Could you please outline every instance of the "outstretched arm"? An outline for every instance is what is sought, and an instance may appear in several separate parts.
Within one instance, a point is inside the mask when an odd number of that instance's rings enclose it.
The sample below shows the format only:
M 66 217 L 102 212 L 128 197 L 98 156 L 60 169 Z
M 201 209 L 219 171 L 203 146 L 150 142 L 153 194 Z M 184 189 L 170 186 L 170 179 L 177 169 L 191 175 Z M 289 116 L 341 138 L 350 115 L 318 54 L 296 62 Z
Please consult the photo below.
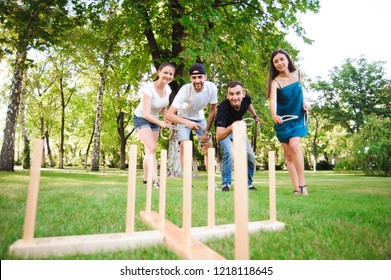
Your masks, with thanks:
M 183 124 L 187 126 L 189 128 L 193 130 L 201 129 L 202 128 L 201 125 L 198 124 L 194 122 L 181 117 L 176 114 L 178 109 L 172 106 L 171 106 L 168 111 L 166 115 L 166 120 L 167 120 L 173 123 L 179 124 Z
M 249 112 L 256 122 L 260 123 L 261 125 L 263 121 L 262 120 L 256 113 L 251 103 L 250 106 L 249 106 L 247 111 Z

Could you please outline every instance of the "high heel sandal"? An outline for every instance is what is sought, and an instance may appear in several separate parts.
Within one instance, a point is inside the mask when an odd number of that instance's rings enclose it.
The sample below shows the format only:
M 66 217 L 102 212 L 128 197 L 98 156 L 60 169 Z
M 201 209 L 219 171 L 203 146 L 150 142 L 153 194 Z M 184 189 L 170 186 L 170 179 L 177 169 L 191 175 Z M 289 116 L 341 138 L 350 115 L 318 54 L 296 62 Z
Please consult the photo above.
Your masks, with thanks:
M 308 192 L 306 188 L 306 185 L 302 186 L 299 186 L 300 190 L 300 194 L 304 195 L 308 195 Z

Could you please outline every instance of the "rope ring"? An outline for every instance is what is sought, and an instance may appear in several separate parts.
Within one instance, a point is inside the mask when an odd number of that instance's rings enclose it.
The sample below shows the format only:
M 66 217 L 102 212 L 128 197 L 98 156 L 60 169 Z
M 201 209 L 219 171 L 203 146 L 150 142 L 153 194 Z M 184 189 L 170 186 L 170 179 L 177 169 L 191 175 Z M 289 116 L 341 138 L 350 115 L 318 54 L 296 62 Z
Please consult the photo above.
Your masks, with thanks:
M 164 128 L 160 127 L 160 136 L 163 140 L 167 140 L 171 138 L 173 132 L 171 131 L 175 130 L 179 130 L 178 129 L 175 125 L 170 124 L 169 123 L 167 128 L 169 128 L 170 132 L 168 137 L 165 137 L 163 134 L 163 132 Z
M 254 118 L 245 118 L 241 120 L 245 122 L 247 127 L 250 126 L 251 126 L 255 123 L 253 122 L 256 122 Z M 261 123 L 257 122 L 257 136 L 261 135 L 260 134 L 260 124 Z
M 285 116 L 281 116 L 282 121 L 283 123 L 287 121 L 293 120 L 298 118 L 298 116 L 294 115 L 283 115 Z

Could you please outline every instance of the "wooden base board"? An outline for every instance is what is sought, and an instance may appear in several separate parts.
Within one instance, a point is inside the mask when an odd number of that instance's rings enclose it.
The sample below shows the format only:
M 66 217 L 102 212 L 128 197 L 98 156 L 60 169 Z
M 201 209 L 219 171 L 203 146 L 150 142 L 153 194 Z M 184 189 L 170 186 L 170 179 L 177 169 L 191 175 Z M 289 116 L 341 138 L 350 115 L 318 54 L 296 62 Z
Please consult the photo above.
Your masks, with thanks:
M 163 243 L 164 237 L 159 231 L 144 231 L 142 232 L 135 232 L 131 234 L 121 233 L 72 236 L 57 237 L 35 238 L 30 242 L 25 242 L 21 239 L 12 244 L 9 249 L 10 253 L 17 256 L 25 258 L 47 258 L 51 256 L 60 256 L 78 254 L 88 254 L 102 251 L 109 252 L 107 251 L 124 250 L 146 246 L 150 246 Z
M 54 255 L 58 257 L 75 254 L 88 254 L 103 251 L 107 252 L 118 250 L 125 250 L 134 248 L 151 246 L 164 243 L 165 237 L 160 231 L 156 230 L 149 231 L 135 232 L 131 234 L 121 233 L 101 234 L 74 236 L 35 238 L 31 242 L 27 243 L 20 239 L 10 246 L 9 250 L 11 254 L 24 258 L 48 258 Z M 191 234 L 192 238 L 203 242 L 213 238 L 222 238 L 234 234 L 235 230 L 235 224 L 227 224 L 225 225 L 219 225 L 211 227 L 196 227 L 191 229 Z M 279 231 L 284 229 L 285 224 L 280 222 L 261 221 L 257 222 L 248 222 L 249 233 L 253 233 L 259 231 Z M 151 212 L 148 214 L 144 212 L 140 214 L 153 223 L 153 227 L 148 221 L 152 228 L 159 228 L 159 217 L 157 213 Z M 206 259 L 213 257 L 215 252 L 210 255 L 196 255 L 197 258 Z M 166 220 L 165 225 L 170 224 L 178 234 L 182 230 Z M 175 248 L 170 248 L 176 253 L 174 249 L 183 245 L 177 244 L 172 244 Z M 192 245 L 198 247 L 200 243 L 195 243 Z M 186 259 L 187 255 L 182 255 L 181 258 Z M 204 249 L 196 249 L 200 252 Z M 177 243 L 175 239 L 172 243 Z
M 191 237 L 187 238 L 186 239 L 183 233 L 183 230 L 171 222 L 166 220 L 160 225 L 159 218 L 159 214 L 153 211 L 145 211 L 140 213 L 141 217 L 144 222 L 148 224 L 154 229 L 160 229 L 163 234 L 165 238 L 164 241 L 167 247 L 176 253 L 180 258 L 188 260 L 225 260 L 225 258 L 205 245 L 199 241 Z
M 191 236 L 196 239 L 202 241 L 206 241 L 212 238 L 223 238 L 234 234 L 235 230 L 235 224 L 226 224 L 224 225 L 218 225 L 211 227 L 206 226 L 204 227 L 198 227 L 192 228 L 191 232 Z M 284 223 L 276 221 L 277 222 L 263 221 L 259 221 L 257 222 L 248 222 L 248 229 L 249 233 L 254 233 L 260 231 L 280 231 L 284 229 L 285 225 Z

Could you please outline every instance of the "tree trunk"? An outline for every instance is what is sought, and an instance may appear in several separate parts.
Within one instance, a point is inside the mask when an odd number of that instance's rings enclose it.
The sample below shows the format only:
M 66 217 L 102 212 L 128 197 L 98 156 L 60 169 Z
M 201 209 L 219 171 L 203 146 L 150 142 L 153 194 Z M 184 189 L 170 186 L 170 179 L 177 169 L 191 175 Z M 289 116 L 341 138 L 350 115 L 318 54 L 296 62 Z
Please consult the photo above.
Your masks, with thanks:
M 44 118 L 42 115 L 40 118 L 40 131 L 41 139 L 45 140 L 44 125 Z M 42 161 L 41 166 L 42 168 L 46 166 L 45 155 L 45 146 L 44 144 L 42 156 Z
M 193 177 L 197 177 L 199 176 L 198 167 L 197 161 L 195 157 L 193 157 L 192 164 Z
M 61 123 L 60 136 L 59 155 L 59 169 L 63 169 L 64 167 L 63 163 L 64 155 L 64 141 L 65 121 L 65 106 L 66 108 L 65 102 L 65 98 L 63 88 L 62 76 L 60 79 L 60 85 L 61 105 Z
M 24 87 L 21 93 L 20 108 L 20 114 L 19 119 L 21 134 L 23 143 L 23 147 L 22 162 L 23 169 L 30 169 L 31 164 L 30 163 L 30 151 L 29 140 L 26 133 L 25 112 L 26 92 L 25 88 Z
M 54 167 L 53 159 L 50 147 L 49 134 L 47 130 L 46 129 L 45 136 L 46 140 L 47 152 L 48 156 L 49 164 L 50 167 Z
M 168 164 L 167 168 L 168 170 L 167 175 L 170 176 L 177 177 L 181 177 L 183 173 L 182 172 L 182 168 L 180 160 L 180 148 L 178 142 L 178 135 L 177 130 L 173 130 L 172 136 L 170 139 L 169 143 L 168 160 Z
M 126 168 L 125 164 L 126 154 L 126 143 L 125 130 L 124 119 L 125 113 L 122 111 L 118 114 L 117 119 L 117 129 L 120 139 L 120 164 L 119 168 L 122 170 L 125 170 Z
M 101 124 L 102 108 L 103 97 L 105 86 L 105 74 L 101 72 L 100 77 L 100 85 L 97 100 L 97 104 L 95 121 L 94 132 L 94 141 L 92 158 L 91 171 L 95 171 L 98 172 L 99 170 L 100 145 Z
M 85 158 L 84 168 L 87 168 L 88 162 L 88 157 L 90 149 L 93 139 L 94 134 L 94 130 L 93 128 L 91 135 L 90 140 L 87 147 L 86 151 Z
M 24 66 L 27 54 L 27 51 L 18 52 L 16 56 L 16 59 L 13 77 L 11 89 L 11 95 L 9 101 L 6 120 L 6 126 L 4 130 L 4 138 L 2 147 L 0 155 L 0 171 L 14 171 L 14 159 L 15 137 L 16 126 L 21 94 L 23 78 Z

